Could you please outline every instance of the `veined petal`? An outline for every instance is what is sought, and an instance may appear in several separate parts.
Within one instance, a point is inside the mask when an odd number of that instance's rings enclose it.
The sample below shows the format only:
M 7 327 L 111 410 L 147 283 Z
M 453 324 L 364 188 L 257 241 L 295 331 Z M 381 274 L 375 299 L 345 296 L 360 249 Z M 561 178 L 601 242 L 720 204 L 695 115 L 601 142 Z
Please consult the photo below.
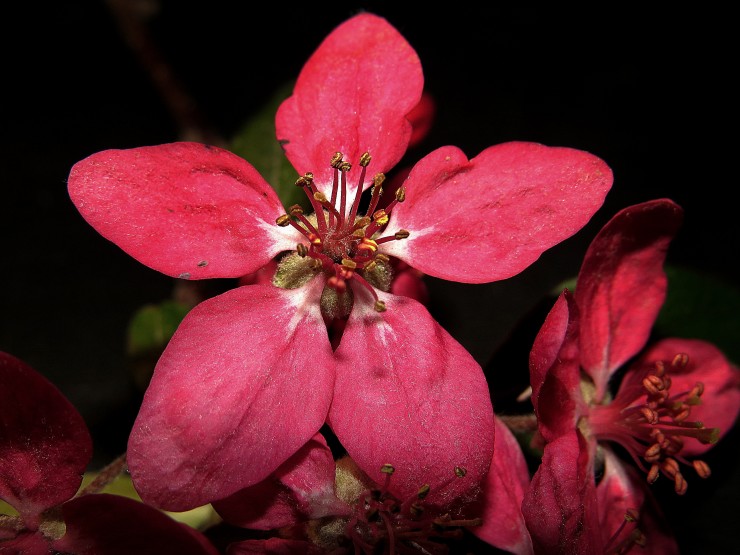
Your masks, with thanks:
M 141 502 L 118 495 L 106 494 L 90 494 L 76 498 L 62 506 L 67 533 L 52 545 L 56 552 L 73 553 L 77 555 L 129 555 L 134 554 L 149 555 L 218 555 L 219 551 L 212 545 L 202 533 Z
M 562 293 L 549 313 L 536 337 L 529 357 L 530 379 L 532 390 L 532 402 L 538 418 L 539 431 L 548 442 L 561 435 L 572 431 L 576 424 L 584 403 L 580 387 L 580 371 L 578 345 L 578 310 L 572 295 L 567 290 Z
M 51 382 L 22 361 L 4 352 L 0 352 L 0 498 L 6 501 L 18 511 L 29 529 L 35 530 L 39 523 L 39 515 L 45 510 L 60 504 L 73 496 L 79 487 L 86 467 L 92 455 L 92 443 L 86 424 L 77 410 Z
M 263 480 L 305 444 L 319 430 L 325 419 L 331 399 L 334 376 L 333 358 L 318 302 L 320 279 L 301 288 L 286 290 L 267 285 L 244 286 L 207 300 L 194 308 L 184 319 L 158 362 L 129 440 L 127 459 L 134 485 L 144 501 L 163 509 L 182 511 L 225 497 Z
M 275 221 L 284 211 L 276 193 L 250 164 L 232 153 L 216 147 L 195 143 L 183 142 L 124 150 L 108 150 L 94 154 L 76 164 L 71 171 L 68 183 L 70 197 L 84 218 L 104 237 L 147 266 L 170 276 L 192 279 L 238 277 L 255 271 L 280 252 L 294 248 L 301 236 L 295 230 L 276 226 Z
M 533 554 L 532 542 L 521 509 L 522 502 L 530 481 L 529 473 L 526 461 L 516 438 L 506 425 L 496 418 L 495 429 L 494 454 L 490 470 L 484 483 L 482 499 L 483 509 L 481 516 L 483 521 L 482 526 L 470 528 L 472 533 L 495 547 L 517 555 L 528 555 Z
M 380 468 L 389 463 L 396 469 L 390 480 L 390 488 L 396 496 L 402 499 L 415 495 L 422 485 L 428 484 L 431 490 L 427 499 L 432 504 L 445 505 L 453 500 L 476 492 L 490 465 L 494 438 L 493 413 L 487 384 L 483 372 L 472 356 L 433 319 L 424 307 L 413 299 L 380 293 L 388 311 L 379 314 L 371 308 L 372 303 L 356 301 L 335 356 L 337 363 L 337 380 L 328 422 L 353 460 L 376 483 L 383 484 L 386 476 Z M 462 478 L 456 477 L 455 468 L 465 469 L 466 475 Z
M 629 207 L 616 214 L 598 234 L 589 247 L 578 275 L 575 297 L 581 313 L 580 350 L 583 369 L 591 376 L 597 387 L 596 402 L 603 398 L 609 378 L 624 362 L 633 356 L 645 345 L 665 297 L 667 280 L 663 269 L 663 265 L 669 244 L 681 225 L 683 210 L 669 199 L 660 199 Z
M 533 478 L 531 485 L 525 494 L 522 510 L 528 526 L 536 553 L 551 554 L 587 555 L 604 553 L 600 535 L 591 450 L 595 448 L 576 429 L 569 434 L 563 435 L 546 446 L 541 463 Z
M 265 480 L 255 485 L 244 489 L 225 499 L 213 502 L 213 507 L 227 522 L 240 527 L 252 529 L 270 530 L 332 515 L 346 516 L 352 511 L 347 504 L 339 500 L 335 494 L 335 465 L 333 455 L 322 435 L 317 433 L 305 446 L 283 464 L 278 470 Z
M 276 118 L 277 137 L 283 144 L 287 156 L 300 175 L 312 171 L 318 188 L 329 195 L 334 170 L 328 165 L 335 152 L 341 152 L 353 166 L 348 181 L 350 189 L 356 188 L 356 177 L 360 174 L 359 158 L 366 150 L 372 157 L 371 169 L 373 173 L 386 172 L 398 162 L 406 151 L 412 132 L 412 126 L 406 117 L 419 103 L 423 87 L 423 76 L 419 59 L 412 47 L 385 19 L 364 12 L 346 21 L 329 34 L 305 65 L 298 78 L 293 95 L 280 106 Z
M 543 252 L 579 231 L 601 206 L 612 184 L 612 171 L 602 160 L 586 152 L 569 148 L 545 146 L 537 143 L 511 142 L 488 148 L 470 161 L 460 149 L 450 146 L 439 148 L 417 163 L 410 173 L 405 185 L 406 200 L 394 208 L 386 235 L 401 229 L 410 231 L 410 238 L 384 245 L 384 252 L 400 258 L 427 274 L 444 279 L 468 283 L 480 283 L 501 280 L 517 274 L 533 263 Z
M 681 371 L 671 371 L 671 391 L 677 394 L 690 391 L 698 382 L 702 382 L 704 388 L 700 404 L 691 407 L 691 420 L 702 422 L 706 427 L 719 428 L 719 438 L 723 437 L 734 425 L 740 411 L 740 370 L 730 362 L 718 348 L 712 344 L 701 340 L 680 339 L 673 338 L 663 340 L 650 347 L 648 351 L 639 359 L 645 363 L 658 360 L 672 360 L 675 355 L 683 353 L 688 355 L 688 365 Z M 714 444 L 704 444 L 693 438 L 685 437 L 681 454 L 690 457 L 703 453 L 711 448 Z M 630 377 L 631 371 L 625 375 L 625 381 Z M 629 384 L 622 383 L 623 388 Z

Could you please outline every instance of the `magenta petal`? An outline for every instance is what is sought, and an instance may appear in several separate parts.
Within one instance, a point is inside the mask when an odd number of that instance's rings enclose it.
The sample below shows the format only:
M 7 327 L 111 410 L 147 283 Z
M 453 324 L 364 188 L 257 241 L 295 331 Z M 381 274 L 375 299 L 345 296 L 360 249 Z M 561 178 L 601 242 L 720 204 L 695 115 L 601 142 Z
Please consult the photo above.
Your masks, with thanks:
M 667 250 L 682 221 L 683 210 L 670 200 L 660 199 L 629 207 L 619 212 L 608 222 L 591 243 L 579 272 L 575 295 L 581 314 L 581 361 L 583 368 L 593 379 L 597 387 L 596 400 L 600 400 L 606 391 L 606 385 L 612 373 L 644 346 L 664 300 L 667 280 L 662 268 Z
M 97 153 L 79 162 L 72 168 L 68 183 L 70 197 L 84 218 L 102 235 L 144 264 L 169 276 L 197 279 L 220 277 L 238 277 L 257 270 L 279 252 L 293 248 L 300 236 L 291 229 L 278 227 L 274 222 L 284 211 L 276 194 L 253 167 L 241 158 L 220 148 L 194 143 L 182 142 L 127 150 L 109 150 Z
M 263 540 L 248 540 L 230 544 L 227 549 L 227 555 L 319 555 L 327 553 L 310 542 L 299 540 L 294 540 L 279 538 L 270 538 Z
M 646 363 L 657 360 L 670 361 L 679 353 L 687 354 L 689 358 L 688 364 L 681 372 L 671 371 L 669 375 L 671 379 L 671 393 L 675 395 L 689 391 L 700 381 L 704 387 L 704 392 L 701 397 L 701 404 L 692 406 L 689 420 L 702 422 L 707 428 L 719 428 L 719 438 L 723 437 L 734 425 L 740 411 L 740 370 L 729 361 L 718 348 L 710 343 L 700 340 L 674 339 L 666 339 L 654 344 L 639 360 Z M 681 454 L 689 457 L 703 453 L 712 447 L 712 444 L 703 444 L 696 440 L 687 437 Z M 625 377 L 625 381 L 633 373 L 629 372 Z
M 391 464 L 396 469 L 390 481 L 390 489 L 402 499 L 415 495 L 421 485 L 430 484 L 431 491 L 427 499 L 430 503 L 444 504 L 476 489 L 490 467 L 494 436 L 493 414 L 487 383 L 480 367 L 468 352 L 435 321 L 421 304 L 409 298 L 382 294 L 388 311 L 376 313 L 364 299 L 356 302 L 335 355 L 337 362 L 337 378 L 334 397 L 329 415 L 329 423 L 350 456 L 373 481 L 383 485 L 386 475 L 380 472 L 383 464 Z M 468 472 L 464 478 L 455 478 L 455 467 L 463 468 Z
M 335 496 L 335 465 L 333 455 L 322 435 L 316 434 L 304 447 L 284 463 L 278 470 L 265 480 L 253 486 L 246 488 L 223 500 L 213 502 L 214 508 L 225 521 L 237 526 L 252 529 L 270 530 L 332 515 L 347 516 L 351 511 L 350 507 Z
M 40 513 L 71 498 L 79 487 L 86 467 L 92 455 L 92 442 L 84 420 L 76 409 L 52 383 L 25 363 L 6 353 L 0 351 L 0 496 L 18 511 L 30 529 L 37 528 Z
M 198 531 L 176 521 L 162 512 L 138 501 L 121 496 L 106 494 L 90 494 L 76 498 L 62 506 L 67 534 L 52 544 L 55 550 L 80 555 L 218 555 L 218 550 Z
M 560 296 L 546 318 L 536 338 L 529 356 L 530 378 L 532 389 L 532 402 L 538 418 L 539 430 L 543 437 L 549 441 L 574 429 L 584 403 L 580 387 L 580 371 L 578 345 L 578 311 L 572 295 L 566 290 Z
M 530 480 L 527 464 L 518 442 L 508 427 L 499 420 L 495 418 L 495 431 L 494 454 L 490 470 L 483 486 L 483 510 L 481 516 L 483 520 L 482 526 L 470 528 L 472 532 L 481 539 L 498 548 L 517 555 L 528 555 L 533 553 L 532 542 L 521 509 L 524 493 L 528 488 Z
M 449 280 L 470 283 L 492 282 L 516 275 L 538 259 L 542 253 L 580 230 L 601 206 L 612 183 L 612 172 L 602 160 L 583 151 L 523 142 L 511 142 L 488 148 L 471 160 L 458 148 L 450 146 L 437 149 L 415 165 L 406 182 L 406 200 L 394 208 L 388 234 L 403 228 L 411 232 L 408 239 L 384 245 L 384 251 L 402 259 L 427 274 Z
M 372 157 L 369 175 L 387 171 L 397 163 L 406 151 L 413 129 L 406 117 L 419 103 L 423 87 L 423 77 L 420 62 L 413 48 L 386 20 L 366 12 L 350 19 L 336 28 L 323 42 L 305 65 L 297 81 L 293 95 L 280 106 L 276 118 L 277 137 L 283 143 L 286 155 L 299 173 L 312 172 L 319 189 L 327 193 L 333 177 L 330 161 L 335 152 L 341 152 L 354 169 L 349 173 L 348 186 L 355 189 L 360 170 L 359 157 L 366 150 Z
M 186 316 L 159 360 L 129 440 L 128 463 L 135 486 L 144 501 L 164 509 L 182 511 L 225 497 L 263 480 L 305 444 L 323 425 L 331 399 L 335 365 L 317 300 L 319 280 L 301 288 L 286 290 L 267 285 L 244 286 L 210 299 L 197 306 Z
M 546 446 L 541 463 L 532 480 L 531 486 L 525 494 L 522 510 L 528 526 L 536 553 L 556 553 L 589 555 L 604 553 L 600 536 L 598 511 L 593 473 L 592 456 L 588 451 L 593 448 L 577 430 L 569 434 L 563 435 Z

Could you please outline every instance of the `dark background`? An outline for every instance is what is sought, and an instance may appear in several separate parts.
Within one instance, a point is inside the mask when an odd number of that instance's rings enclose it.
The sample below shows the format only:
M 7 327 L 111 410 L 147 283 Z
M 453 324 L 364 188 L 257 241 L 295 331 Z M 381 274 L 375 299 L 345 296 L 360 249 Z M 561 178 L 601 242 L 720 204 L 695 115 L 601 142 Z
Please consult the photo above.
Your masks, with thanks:
M 195 129 L 226 140 L 286 81 L 294 78 L 311 52 L 331 29 L 363 8 L 388 18 L 417 50 L 425 70 L 426 88 L 438 102 L 435 125 L 424 143 L 409 155 L 412 162 L 439 145 L 456 144 L 471 157 L 490 145 L 516 139 L 585 149 L 603 158 L 613 168 L 616 180 L 603 208 L 580 233 L 545 254 L 532 268 L 506 282 L 475 286 L 430 281 L 432 314 L 486 367 L 493 385 L 501 375 L 526 372 L 526 347 L 505 359 L 523 366 L 494 368 L 495 355 L 510 330 L 560 282 L 575 275 L 587 245 L 602 225 L 622 207 L 665 196 L 686 208 L 685 224 L 670 249 L 668 262 L 698 270 L 734 284 L 738 281 L 736 214 L 736 59 L 731 53 L 730 14 L 706 10 L 594 8 L 515 6 L 474 7 L 466 2 L 423 8 L 381 2 L 287 5 L 281 2 L 129 2 L 150 13 L 141 31 L 151 40 L 146 60 L 162 62 L 192 102 L 190 116 L 203 119 Z M 6 12 L 3 40 L 3 94 L 0 244 L 4 267 L 0 275 L 0 349 L 21 358 L 51 379 L 77 406 L 93 430 L 98 464 L 120 455 L 138 400 L 125 350 L 125 329 L 134 310 L 147 303 L 158 302 L 171 294 L 173 281 L 139 264 L 104 239 L 83 221 L 66 195 L 66 179 L 72 164 L 99 150 L 156 144 L 186 138 L 181 121 L 156 85 L 107 2 L 35 3 Z M 689 493 L 681 499 L 658 488 L 686 553 L 730 553 L 735 545 L 738 508 L 737 435 L 735 431 L 707 457 L 716 474 L 705 483 L 690 479 Z M 531 346 L 531 330 L 523 338 Z

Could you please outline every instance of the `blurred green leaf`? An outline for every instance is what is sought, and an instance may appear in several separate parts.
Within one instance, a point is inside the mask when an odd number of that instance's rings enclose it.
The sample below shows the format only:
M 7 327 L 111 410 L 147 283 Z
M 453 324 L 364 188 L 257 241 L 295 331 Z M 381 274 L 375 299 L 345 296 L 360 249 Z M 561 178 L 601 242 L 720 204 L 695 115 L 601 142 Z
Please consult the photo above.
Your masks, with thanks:
M 162 351 L 184 317 L 190 309 L 188 305 L 171 300 L 167 300 L 157 305 L 147 305 L 140 308 L 134 315 L 129 324 L 127 342 L 128 354 L 133 357 L 148 355 Z
M 230 149 L 253 165 L 275 190 L 283 204 L 286 208 L 299 203 L 305 210 L 309 208 L 305 194 L 301 188 L 295 186 L 295 182 L 299 175 L 287 159 L 276 137 L 275 116 L 280 103 L 291 95 L 294 83 L 290 82 L 279 89 L 253 117 L 249 119 L 234 136 Z
M 716 276 L 686 268 L 667 266 L 666 271 L 669 280 L 667 296 L 655 326 L 655 331 L 662 336 L 701 339 L 711 342 L 724 352 L 727 357 L 737 364 L 740 360 L 740 288 Z

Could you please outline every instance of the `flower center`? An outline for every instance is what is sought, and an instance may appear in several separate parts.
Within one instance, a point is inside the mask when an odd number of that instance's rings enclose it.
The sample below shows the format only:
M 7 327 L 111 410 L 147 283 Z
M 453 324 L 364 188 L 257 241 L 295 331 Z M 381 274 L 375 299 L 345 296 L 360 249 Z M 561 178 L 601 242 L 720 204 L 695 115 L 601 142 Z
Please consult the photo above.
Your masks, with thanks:
M 330 164 L 334 171 L 331 199 L 315 188 L 312 173 L 307 173 L 296 181 L 296 185 L 303 188 L 316 214 L 307 217 L 300 205 L 291 206 L 288 213 L 277 218 L 276 223 L 281 227 L 291 225 L 306 238 L 306 242 L 298 244 L 295 252 L 299 257 L 312 259 L 315 270 L 321 269 L 327 276 L 326 286 L 338 296 L 346 295 L 348 288 L 347 283 L 352 280 L 366 288 L 374 299 L 374 309 L 379 312 L 385 311 L 385 304 L 378 297 L 374 287 L 384 288 L 383 284 L 390 281 L 389 257 L 379 251 L 379 246 L 386 242 L 404 239 L 409 236 L 409 231 L 401 230 L 390 236 L 380 236 L 380 231 L 387 223 L 394 206 L 405 199 L 405 190 L 399 187 L 394 198 L 385 208 L 378 209 L 385 177 L 381 172 L 374 176 L 369 205 L 364 216 L 358 216 L 359 206 L 371 157 L 366 151 L 359 159 L 361 171 L 353 201 L 349 203 L 347 187 L 347 175 L 351 168 L 350 163 L 344 161 L 342 153 L 338 152 L 332 158 Z M 333 318 L 343 314 L 331 314 Z
M 684 445 L 684 438 L 693 438 L 704 444 L 712 444 L 719 440 L 719 428 L 706 428 L 702 422 L 691 420 L 692 407 L 701 403 L 701 396 L 704 390 L 703 384 L 699 381 L 688 391 L 672 391 L 671 373 L 683 370 L 688 363 L 688 356 L 682 353 L 676 355 L 672 361 L 656 361 L 631 377 L 611 403 L 602 405 L 593 405 L 589 411 L 588 426 L 597 439 L 617 442 L 626 448 L 641 469 L 646 472 L 648 482 L 653 483 L 659 476 L 661 472 L 673 481 L 676 494 L 683 495 L 687 489 L 687 482 L 680 470 L 679 463 L 692 466 L 701 478 L 707 478 L 710 474 L 709 466 L 701 460 L 689 461 L 681 455 Z
M 445 541 L 462 537 L 464 527 L 481 525 L 481 519 L 455 519 L 433 507 L 425 507 L 425 500 L 430 491 L 429 485 L 423 485 L 413 497 L 401 501 L 388 490 L 395 467 L 387 463 L 380 469 L 385 475 L 384 485 L 379 488 L 372 484 L 347 456 L 337 461 L 337 495 L 355 507 L 355 513 L 341 522 L 326 520 L 317 524 L 309 535 L 320 546 L 326 548 L 351 547 L 354 553 L 368 554 L 381 553 L 411 553 L 446 554 L 450 548 Z M 449 482 L 464 477 L 467 472 L 458 466 L 451 475 Z

